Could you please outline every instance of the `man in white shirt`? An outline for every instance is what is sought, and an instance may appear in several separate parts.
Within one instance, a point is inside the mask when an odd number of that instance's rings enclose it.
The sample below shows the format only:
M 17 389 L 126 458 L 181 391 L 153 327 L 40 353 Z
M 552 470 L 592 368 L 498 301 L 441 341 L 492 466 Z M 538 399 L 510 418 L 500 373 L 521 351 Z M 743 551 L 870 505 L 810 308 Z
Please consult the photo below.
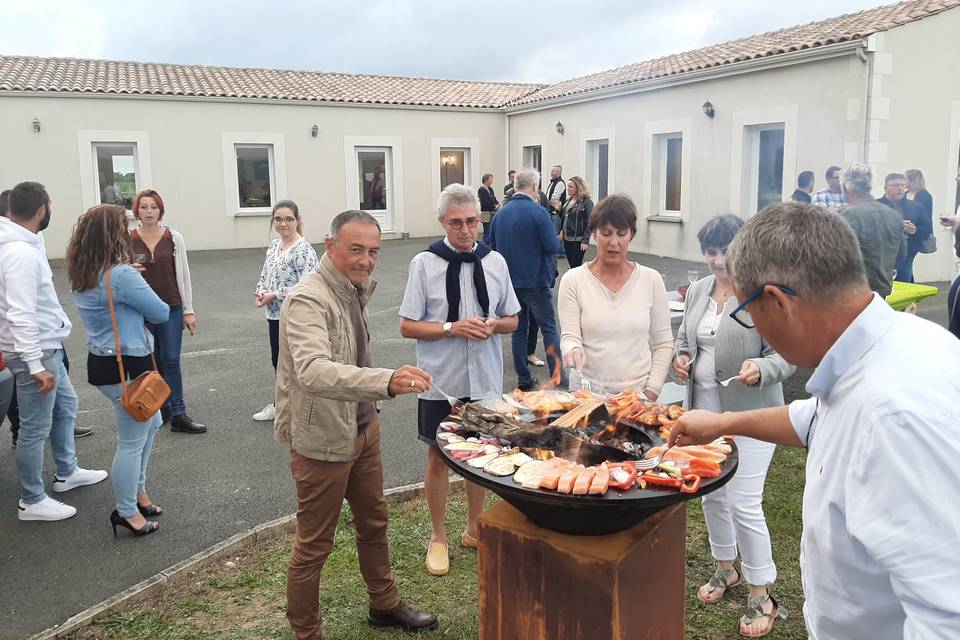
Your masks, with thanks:
M 81 469 L 78 465 L 74 444 L 74 427 L 77 405 L 77 397 L 63 363 L 62 341 L 69 335 L 72 325 L 58 301 L 40 232 L 50 224 L 51 201 L 43 185 L 35 182 L 25 182 L 14 186 L 9 195 L 10 218 L 0 217 L 0 345 L 7 367 L 15 377 L 20 408 L 21 424 L 16 455 L 17 477 L 21 487 L 21 499 L 18 506 L 18 520 L 60 521 L 75 515 L 77 509 L 46 496 L 42 475 L 45 440 L 50 437 L 56 468 L 52 490 L 59 492 L 100 482 L 108 477 L 106 471 Z
M 426 565 L 432 575 L 444 575 L 449 571 L 448 539 L 443 521 L 450 475 L 436 441 L 437 428 L 452 410 L 443 392 L 465 401 L 499 398 L 503 390 L 503 350 L 500 335 L 512 333 L 517 327 L 520 306 L 514 291 L 506 262 L 500 254 L 477 242 L 480 209 L 476 191 L 455 183 L 446 187 L 440 195 L 437 206 L 438 218 L 445 231 L 445 237 L 414 257 L 399 312 L 401 336 L 416 339 L 417 367 L 429 372 L 444 392 L 435 387 L 421 394 L 418 401 L 418 438 L 429 445 L 424 486 L 433 529 L 427 552 Z M 478 485 L 467 481 L 467 526 L 461 538 L 462 546 L 476 547 L 477 519 L 483 509 L 485 491 Z
M 798 367 L 817 367 L 806 387 L 813 397 L 784 407 L 720 415 L 699 411 L 688 412 L 671 432 L 671 443 L 682 445 L 707 442 L 724 434 L 743 435 L 808 449 L 800 562 L 805 596 L 804 614 L 809 637 L 821 640 L 839 638 L 960 638 L 960 601 L 954 587 L 960 583 L 960 564 L 956 556 L 960 543 L 960 473 L 957 469 L 960 448 L 960 341 L 940 327 L 910 314 L 896 313 L 868 288 L 856 238 L 841 219 L 816 206 L 786 204 L 769 207 L 748 222 L 728 250 L 727 263 L 734 276 L 739 304 L 733 318 L 755 327 L 773 349 Z

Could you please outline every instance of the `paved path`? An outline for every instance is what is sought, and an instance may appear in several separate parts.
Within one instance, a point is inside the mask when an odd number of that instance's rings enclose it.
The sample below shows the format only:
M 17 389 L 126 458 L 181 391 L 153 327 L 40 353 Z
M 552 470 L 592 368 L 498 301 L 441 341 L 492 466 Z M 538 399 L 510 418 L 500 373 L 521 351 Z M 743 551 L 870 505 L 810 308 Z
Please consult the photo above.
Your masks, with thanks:
M 20 638 L 60 622 L 94 604 L 227 537 L 295 510 L 286 448 L 272 441 L 272 423 L 254 423 L 249 417 L 271 399 L 273 382 L 265 320 L 252 304 L 252 291 L 262 263 L 263 250 L 194 252 L 191 257 L 199 329 L 197 337 L 184 337 L 183 369 L 189 414 L 210 427 L 208 435 L 188 436 L 162 429 L 156 441 L 148 479 L 150 495 L 165 509 L 160 533 L 139 540 L 124 532 L 115 540 L 110 534 L 108 514 L 114 507 L 110 481 L 58 496 L 79 509 L 76 517 L 60 523 L 21 523 L 14 518 L 18 491 L 7 429 L 0 433 L 0 638 Z M 414 344 L 399 335 L 397 315 L 410 258 L 428 244 L 425 239 L 386 242 L 376 276 L 381 283 L 370 305 L 374 360 L 377 365 L 392 367 L 414 362 Z M 83 467 L 109 469 L 115 449 L 115 415 L 102 396 L 85 381 L 83 328 L 77 317 L 62 266 L 54 271 L 62 302 L 76 325 L 66 346 L 75 363 L 72 378 L 80 398 L 79 424 L 96 426 L 96 435 L 77 441 L 78 454 Z M 416 404 L 412 395 L 385 403 L 383 415 L 386 483 L 390 487 L 421 481 L 426 451 L 415 438 Z M 639 255 L 639 261 L 664 273 L 668 288 L 684 283 L 688 267 L 707 273 L 703 264 Z M 922 306 L 940 320 L 946 306 L 941 297 Z M 509 340 L 505 340 L 506 387 L 516 384 L 509 358 Z M 802 377 L 791 383 L 795 395 L 801 392 Z M 48 456 L 47 478 L 53 478 Z

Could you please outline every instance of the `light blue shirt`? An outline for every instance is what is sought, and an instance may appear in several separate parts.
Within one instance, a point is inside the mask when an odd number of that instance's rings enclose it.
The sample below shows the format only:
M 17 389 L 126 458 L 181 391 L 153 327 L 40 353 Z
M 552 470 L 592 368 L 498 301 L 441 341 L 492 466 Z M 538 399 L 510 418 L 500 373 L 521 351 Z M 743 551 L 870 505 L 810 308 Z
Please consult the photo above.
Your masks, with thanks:
M 168 321 L 169 307 L 155 293 L 136 269 L 128 265 L 116 265 L 111 270 L 111 285 L 119 332 L 122 354 L 133 356 L 149 356 L 153 350 L 152 338 L 144 328 L 144 319 L 156 324 Z M 85 327 L 87 340 L 90 352 L 96 355 L 116 355 L 114 334 L 105 285 L 105 276 L 102 274 L 96 287 L 80 292 L 74 292 L 76 307 Z
M 418 340 L 416 344 L 417 366 L 431 374 L 442 389 L 458 398 L 467 397 L 477 400 L 500 395 L 502 391 L 503 365 L 501 336 L 496 334 L 481 342 L 454 336 L 433 340 Z M 447 261 L 431 252 L 423 252 L 416 255 L 410 264 L 407 285 L 399 311 L 400 316 L 414 321 L 445 322 L 447 317 L 446 279 Z M 512 285 L 506 261 L 498 252 L 492 250 L 482 261 L 489 300 L 489 317 L 498 318 L 508 317 L 519 313 L 520 306 Z M 478 302 L 473 281 L 473 263 L 462 263 L 460 273 L 461 300 L 459 310 L 460 319 L 482 316 L 483 312 Z M 438 391 L 432 389 L 419 396 L 426 400 L 443 400 L 444 396 Z
M 813 398 L 793 402 L 788 412 L 799 439 L 808 446 L 801 549 L 801 569 L 805 599 L 804 616 L 810 638 L 822 640 L 841 638 L 900 639 L 960 638 L 960 558 L 960 341 L 939 326 L 909 314 L 895 312 L 877 295 L 830 349 L 806 385 Z

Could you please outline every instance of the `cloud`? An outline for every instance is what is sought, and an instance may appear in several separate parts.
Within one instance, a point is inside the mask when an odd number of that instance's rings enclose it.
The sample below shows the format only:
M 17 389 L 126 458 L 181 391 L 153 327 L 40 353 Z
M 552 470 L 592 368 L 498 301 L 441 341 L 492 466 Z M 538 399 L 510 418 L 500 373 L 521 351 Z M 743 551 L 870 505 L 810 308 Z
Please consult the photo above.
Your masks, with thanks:
M 124 4 L 103 0 L 3 0 L 0 4 L 1 52 L 9 54 L 106 58 L 189 64 L 264 67 L 487 80 L 551 82 L 873 6 L 880 0 L 811 0 L 785 14 L 780 3 L 746 0 L 719 4 L 702 0 L 650 0 L 643 2 L 620 0 L 559 0 L 525 3 L 491 0 L 482 4 L 465 0 L 370 0 L 362 3 L 307 0 L 274 1 L 234 0 L 229 3 L 198 0 L 168 0 L 159 4 L 131 0 Z

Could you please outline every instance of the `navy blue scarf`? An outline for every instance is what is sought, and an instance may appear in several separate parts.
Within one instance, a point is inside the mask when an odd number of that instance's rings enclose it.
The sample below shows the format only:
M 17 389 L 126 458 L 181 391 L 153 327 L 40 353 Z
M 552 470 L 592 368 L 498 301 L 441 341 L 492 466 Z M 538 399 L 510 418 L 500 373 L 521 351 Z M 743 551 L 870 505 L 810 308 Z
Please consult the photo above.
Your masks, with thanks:
M 485 316 L 489 316 L 489 298 L 481 260 L 493 250 L 483 242 L 478 242 L 474 252 L 457 252 L 451 248 L 441 239 L 431 244 L 426 250 L 448 261 L 445 281 L 448 306 L 447 322 L 454 322 L 459 320 L 459 306 L 461 298 L 460 283 L 460 275 L 461 265 L 466 262 L 474 263 L 473 280 L 478 302 Z

